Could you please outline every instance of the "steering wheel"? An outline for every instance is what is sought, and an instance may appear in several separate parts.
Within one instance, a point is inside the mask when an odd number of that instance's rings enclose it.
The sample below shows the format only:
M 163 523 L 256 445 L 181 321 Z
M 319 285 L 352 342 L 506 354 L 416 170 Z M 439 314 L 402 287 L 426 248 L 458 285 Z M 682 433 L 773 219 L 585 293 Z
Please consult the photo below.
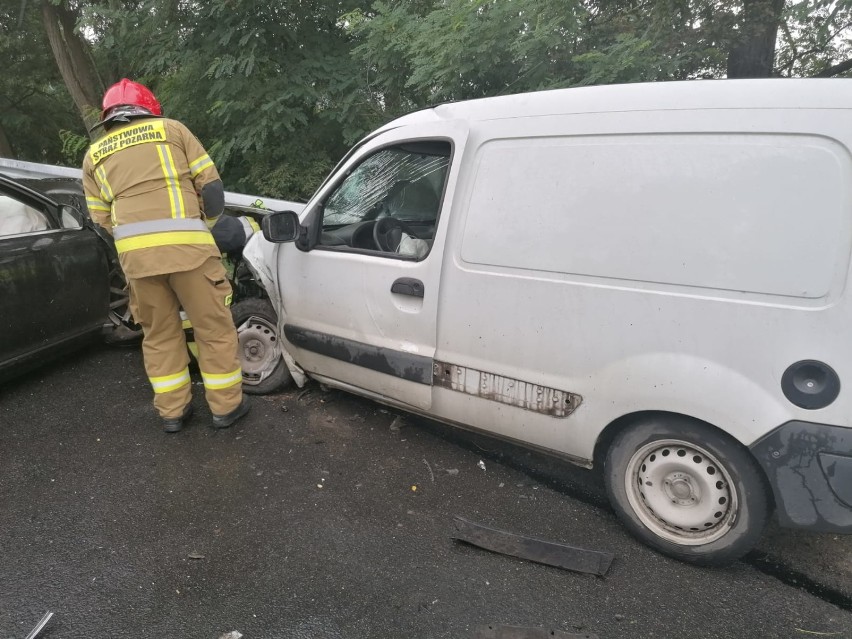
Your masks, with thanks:
M 402 239 L 402 232 L 415 239 L 417 238 L 408 226 L 397 218 L 389 217 L 384 217 L 377 219 L 373 227 L 373 238 L 376 245 L 380 251 L 387 252 L 397 252 Z

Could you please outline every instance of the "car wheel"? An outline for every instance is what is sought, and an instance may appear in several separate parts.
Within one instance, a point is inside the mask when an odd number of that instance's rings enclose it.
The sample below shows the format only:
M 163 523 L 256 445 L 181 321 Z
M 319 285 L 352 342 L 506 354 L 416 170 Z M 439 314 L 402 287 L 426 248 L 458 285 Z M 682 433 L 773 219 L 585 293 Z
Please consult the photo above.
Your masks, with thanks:
M 231 307 L 232 316 L 237 329 L 239 344 L 238 350 L 243 374 L 243 391 L 248 394 L 267 394 L 286 387 L 292 379 L 286 366 L 278 339 L 277 316 L 270 302 L 266 299 L 253 298 L 239 302 Z
M 125 276 L 117 262 L 112 264 L 109 276 L 109 312 L 108 317 L 110 326 L 105 327 L 104 338 L 108 344 L 117 344 L 137 341 L 143 336 L 142 326 L 135 322 L 129 307 L 130 296 Z
M 609 449 L 605 463 L 605 481 L 610 500 L 619 517 L 634 536 L 663 553 L 680 560 L 703 565 L 722 565 L 734 561 L 753 548 L 761 536 L 771 511 L 771 504 L 764 476 L 746 449 L 733 439 L 707 425 L 689 420 L 657 418 L 636 424 L 618 434 Z

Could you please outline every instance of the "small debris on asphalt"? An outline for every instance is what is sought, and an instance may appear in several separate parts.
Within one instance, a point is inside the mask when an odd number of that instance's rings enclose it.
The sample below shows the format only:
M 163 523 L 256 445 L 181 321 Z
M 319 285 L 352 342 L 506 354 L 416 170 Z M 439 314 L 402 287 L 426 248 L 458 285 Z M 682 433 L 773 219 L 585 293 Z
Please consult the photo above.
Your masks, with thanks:
M 459 474 L 459 470 L 456 468 L 452 468 L 454 469 L 444 469 L 444 472 L 448 475 L 454 476 Z
M 486 470 L 486 466 L 483 460 L 480 460 L 477 465 L 480 469 L 484 471 Z
M 428 461 L 424 458 L 423 457 L 423 461 L 427 468 L 429 472 L 431 482 L 435 482 L 434 474 L 430 465 Z
M 30 632 L 25 639 L 34 639 L 44 628 L 53 616 L 53 612 L 47 611 L 43 616 L 35 627 Z
M 289 406 L 283 405 L 280 407 L 282 412 L 288 412 L 289 408 L 287 407 Z
M 626 617 L 622 614 L 616 614 L 614 617 L 616 621 L 623 621 L 625 618 Z
M 243 636 L 241 632 L 235 631 L 231 631 L 221 635 L 218 639 L 241 639 Z
M 486 550 L 573 571 L 604 576 L 609 569 L 614 557 L 611 553 L 590 550 L 574 547 L 559 543 L 538 539 L 488 527 L 457 516 L 453 519 L 454 530 L 452 538 Z
M 578 634 L 547 628 L 498 625 L 479 626 L 472 635 L 473 639 L 597 639 L 597 635 L 587 634 Z
M 195 560 L 200 560 L 205 558 L 205 556 L 204 555 L 197 552 L 192 552 L 188 554 L 188 558 Z
M 400 432 L 401 429 L 404 425 L 404 421 L 401 417 L 397 416 L 391 423 L 389 427 L 390 431 L 396 433 Z
M 412 485 L 411 487 L 411 491 L 414 492 L 418 491 L 417 490 L 417 486 L 416 485 Z

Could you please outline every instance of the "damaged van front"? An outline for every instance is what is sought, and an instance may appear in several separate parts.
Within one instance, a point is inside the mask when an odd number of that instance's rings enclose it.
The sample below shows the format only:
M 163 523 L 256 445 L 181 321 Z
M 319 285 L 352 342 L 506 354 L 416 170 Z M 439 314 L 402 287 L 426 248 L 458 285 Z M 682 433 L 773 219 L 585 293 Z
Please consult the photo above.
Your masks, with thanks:
M 346 156 L 301 212 L 270 213 L 246 254 L 277 308 L 279 340 L 291 372 L 300 384 L 308 377 L 404 410 L 534 447 L 583 466 L 601 466 L 610 501 L 623 523 L 636 537 L 665 554 L 693 563 L 720 564 L 739 558 L 756 544 L 774 509 L 783 526 L 852 534 L 852 286 L 852 82 L 825 80 L 759 80 L 755 81 L 659 83 L 557 90 L 447 104 L 409 114 L 372 133 Z

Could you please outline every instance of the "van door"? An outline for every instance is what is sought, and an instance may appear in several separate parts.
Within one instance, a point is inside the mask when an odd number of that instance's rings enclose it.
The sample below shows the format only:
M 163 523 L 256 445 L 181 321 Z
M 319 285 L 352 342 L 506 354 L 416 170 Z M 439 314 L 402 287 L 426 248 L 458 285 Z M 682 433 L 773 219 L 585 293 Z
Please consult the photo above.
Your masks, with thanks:
M 436 341 L 436 321 L 444 238 L 452 193 L 467 131 L 464 125 L 443 122 L 409 126 L 385 132 L 364 144 L 308 204 L 300 219 L 311 238 L 306 245 L 282 245 L 278 263 L 285 337 L 297 362 L 314 377 L 422 409 L 430 408 L 432 396 L 432 370 Z

